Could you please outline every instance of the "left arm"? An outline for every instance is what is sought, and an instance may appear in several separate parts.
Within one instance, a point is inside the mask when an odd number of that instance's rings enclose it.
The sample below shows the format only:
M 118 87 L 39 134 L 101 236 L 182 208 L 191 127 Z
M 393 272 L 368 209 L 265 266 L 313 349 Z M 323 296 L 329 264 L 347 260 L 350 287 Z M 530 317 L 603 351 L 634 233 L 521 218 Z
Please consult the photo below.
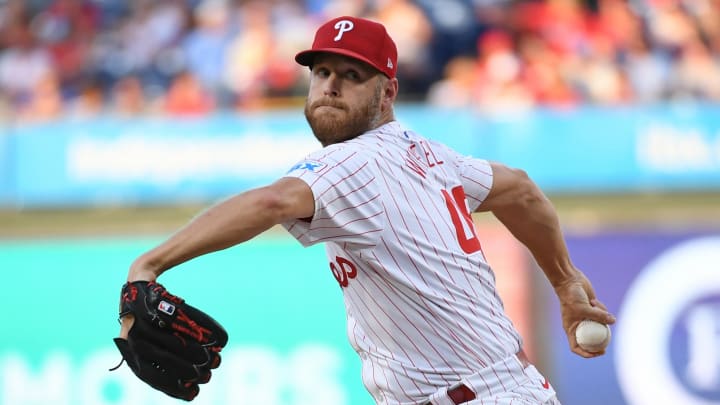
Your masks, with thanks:
M 291 219 L 311 217 L 314 213 L 314 199 L 311 188 L 301 179 L 288 177 L 281 179 L 270 185 L 240 193 L 207 209 L 159 245 L 141 255 L 132 263 L 127 278 L 128 282 L 141 281 L 153 281 L 164 272 L 180 264 L 202 255 L 231 247 L 248 240 L 277 224 Z M 134 323 L 134 316 L 122 316 L 120 337 L 127 339 L 130 330 Z
M 291 219 L 310 217 L 314 214 L 314 198 L 310 187 L 303 181 L 296 178 L 285 177 L 270 185 L 240 193 L 207 209 L 161 244 L 138 257 L 131 266 L 128 276 L 128 281 L 147 280 L 154 280 L 165 271 L 189 260 L 208 253 L 228 248 L 248 240 L 275 225 Z

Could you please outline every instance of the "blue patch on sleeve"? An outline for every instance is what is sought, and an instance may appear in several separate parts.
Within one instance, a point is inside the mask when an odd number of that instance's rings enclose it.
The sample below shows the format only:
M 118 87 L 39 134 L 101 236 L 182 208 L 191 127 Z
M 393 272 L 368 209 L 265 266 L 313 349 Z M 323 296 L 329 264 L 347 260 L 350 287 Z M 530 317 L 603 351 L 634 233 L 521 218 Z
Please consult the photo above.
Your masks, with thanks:
M 323 169 L 328 165 L 317 161 L 307 160 L 298 163 L 289 169 L 287 173 L 292 172 L 296 170 L 307 170 L 313 172 L 318 172 Z

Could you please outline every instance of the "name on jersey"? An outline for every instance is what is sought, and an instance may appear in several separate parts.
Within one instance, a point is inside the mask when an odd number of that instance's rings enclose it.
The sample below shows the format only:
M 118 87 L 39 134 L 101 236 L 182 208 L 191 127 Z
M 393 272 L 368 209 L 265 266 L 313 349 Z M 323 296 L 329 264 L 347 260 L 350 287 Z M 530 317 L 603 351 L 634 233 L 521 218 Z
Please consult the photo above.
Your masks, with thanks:
M 314 160 L 305 160 L 298 163 L 289 169 L 287 173 L 292 172 L 296 170 L 307 170 L 313 172 L 319 172 L 323 170 L 328 165 L 324 163 Z
M 407 149 L 407 153 L 405 159 L 406 166 L 424 178 L 426 177 L 426 173 L 428 169 L 442 164 L 445 162 L 438 159 L 434 152 L 428 143 L 422 140 L 420 142 L 414 143 Z

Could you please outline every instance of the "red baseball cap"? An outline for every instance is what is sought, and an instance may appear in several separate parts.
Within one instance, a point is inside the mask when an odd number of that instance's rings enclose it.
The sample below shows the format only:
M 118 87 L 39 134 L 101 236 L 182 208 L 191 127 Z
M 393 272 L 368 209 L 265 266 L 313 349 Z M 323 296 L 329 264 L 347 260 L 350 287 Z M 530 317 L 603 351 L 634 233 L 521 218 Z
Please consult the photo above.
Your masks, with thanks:
M 354 58 L 369 64 L 390 78 L 395 78 L 397 70 L 397 47 L 382 24 L 366 19 L 347 16 L 342 16 L 328 21 L 318 28 L 311 49 L 300 52 L 295 56 L 296 62 L 304 66 L 312 67 L 315 56 L 319 53 L 334 53 Z

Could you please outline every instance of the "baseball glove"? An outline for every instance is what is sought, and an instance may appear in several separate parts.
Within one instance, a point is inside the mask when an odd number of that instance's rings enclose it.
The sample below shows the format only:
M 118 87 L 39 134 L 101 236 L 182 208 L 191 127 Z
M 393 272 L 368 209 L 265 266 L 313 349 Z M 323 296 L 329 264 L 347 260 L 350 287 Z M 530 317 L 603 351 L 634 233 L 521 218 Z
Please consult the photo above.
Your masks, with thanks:
M 134 315 L 134 321 L 126 339 L 120 337 L 113 339 L 124 360 L 137 377 L 152 387 L 170 396 L 192 402 L 199 392 L 199 384 L 207 383 L 211 377 L 211 369 L 217 368 L 220 363 L 220 352 L 227 342 L 228 336 L 223 327 L 207 314 L 189 305 L 181 298 L 170 294 L 162 285 L 155 282 L 137 281 L 123 285 L 121 293 L 120 318 L 130 315 Z M 110 370 L 115 370 L 122 365 L 122 360 L 119 365 Z

